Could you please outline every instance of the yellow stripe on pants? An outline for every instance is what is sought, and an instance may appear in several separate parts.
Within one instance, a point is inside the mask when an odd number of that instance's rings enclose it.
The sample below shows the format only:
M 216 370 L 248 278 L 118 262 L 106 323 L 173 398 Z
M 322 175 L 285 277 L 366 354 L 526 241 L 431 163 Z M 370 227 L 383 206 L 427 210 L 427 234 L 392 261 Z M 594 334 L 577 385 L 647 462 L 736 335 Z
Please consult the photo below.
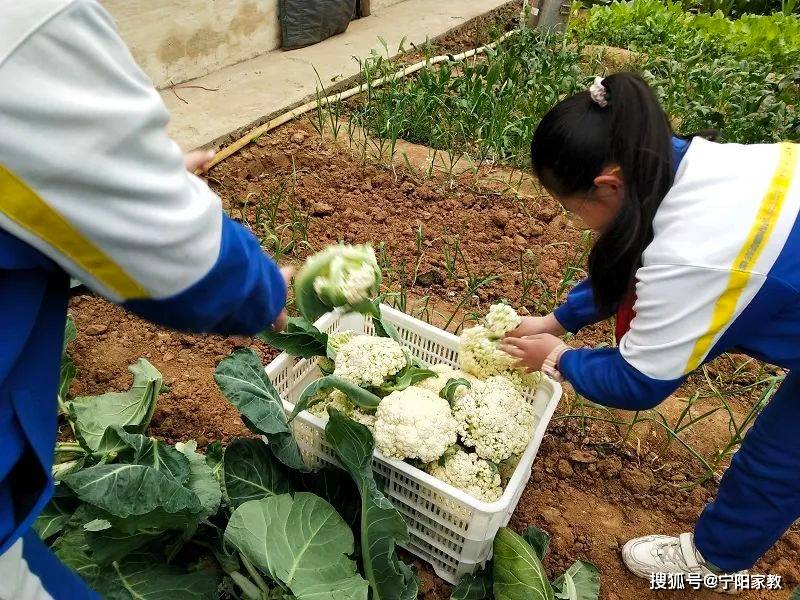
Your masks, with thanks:
M 125 300 L 136 298 L 146 298 L 150 295 L 144 288 L 92 242 L 86 238 L 60 214 L 50 206 L 12 172 L 0 164 L 0 211 L 14 222 L 57 250 L 95 278 L 110 291 Z
M 755 220 L 741 249 L 731 266 L 731 273 L 725 290 L 717 300 L 713 310 L 709 328 L 696 342 L 685 369 L 687 374 L 698 367 L 710 350 L 717 335 L 732 318 L 740 297 L 750 278 L 751 272 L 773 231 L 791 184 L 797 166 L 800 146 L 788 143 L 780 144 L 779 166 L 773 176 L 767 191 L 759 207 Z

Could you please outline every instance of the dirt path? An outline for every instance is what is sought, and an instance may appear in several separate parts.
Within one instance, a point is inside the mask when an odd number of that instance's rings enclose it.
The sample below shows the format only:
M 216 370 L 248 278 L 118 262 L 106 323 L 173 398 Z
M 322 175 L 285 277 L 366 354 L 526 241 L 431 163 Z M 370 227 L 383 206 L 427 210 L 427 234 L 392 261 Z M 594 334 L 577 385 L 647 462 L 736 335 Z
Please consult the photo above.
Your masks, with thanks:
M 375 165 L 316 135 L 307 124 L 293 124 L 260 139 L 259 143 L 224 162 L 211 173 L 211 184 L 220 194 L 232 216 L 246 220 L 274 253 L 276 232 L 281 247 L 294 244 L 285 261 L 299 261 L 310 251 L 339 240 L 382 244 L 381 256 L 394 302 L 441 325 L 450 320 L 450 330 L 500 298 L 541 312 L 560 299 L 558 292 L 566 268 L 580 259 L 581 234 L 550 197 L 527 193 L 519 197 L 465 181 L 455 184 L 439 179 L 427 180 L 397 167 L 393 170 Z M 714 490 L 713 482 L 688 491 L 683 488 L 702 473 L 697 462 L 675 442 L 668 447 L 662 429 L 640 424 L 623 443 L 621 427 L 572 418 L 555 420 L 547 433 L 528 486 L 511 522 L 519 530 L 532 523 L 553 534 L 552 549 L 544 564 L 554 576 L 580 557 L 593 561 L 601 570 L 603 600 L 637 600 L 643 598 L 713 598 L 712 593 L 670 594 L 650 592 L 647 583 L 628 574 L 619 558 L 619 548 L 630 537 L 657 532 L 677 534 L 689 530 Z M 216 387 L 212 375 L 216 363 L 237 345 L 252 345 L 266 362 L 276 353 L 251 339 L 179 334 L 151 326 L 98 298 L 84 296 L 73 299 L 70 308 L 78 327 L 78 338 L 71 351 L 79 372 L 71 393 L 82 394 L 125 388 L 131 381 L 125 367 L 143 355 L 164 373 L 170 391 L 160 397 L 152 432 L 171 441 L 196 438 L 201 447 L 214 440 L 227 441 L 248 432 Z M 799 583 L 800 533 L 790 533 L 758 564 L 757 571 L 780 574 L 788 587 Z M 720 412 L 687 433 L 687 439 L 702 455 L 710 458 L 728 436 L 728 418 Z M 743 390 L 757 378 L 754 364 L 733 376 L 739 358 L 718 361 L 711 372 Z M 672 421 L 685 406 L 681 400 L 708 386 L 697 376 L 660 409 Z M 449 598 L 449 589 L 423 568 L 425 599 Z M 578 342 L 595 345 L 610 340 L 608 325 L 593 328 L 577 338 Z M 738 417 L 755 401 L 755 388 L 731 398 Z M 787 598 L 789 593 L 747 592 L 740 598 Z M 468 281 L 485 276 L 498 276 L 467 294 Z M 575 398 L 570 392 L 561 404 L 559 415 L 569 411 Z M 697 411 L 714 405 L 715 398 L 698 400 Z M 509 177 L 502 169 L 493 168 L 492 177 Z

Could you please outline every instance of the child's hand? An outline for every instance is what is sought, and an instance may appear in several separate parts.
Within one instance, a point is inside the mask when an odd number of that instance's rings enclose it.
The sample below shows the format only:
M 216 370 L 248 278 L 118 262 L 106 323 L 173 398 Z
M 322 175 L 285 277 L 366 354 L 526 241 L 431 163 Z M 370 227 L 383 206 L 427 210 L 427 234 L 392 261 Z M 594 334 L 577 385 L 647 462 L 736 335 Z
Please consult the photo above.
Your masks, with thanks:
M 185 153 L 184 156 L 184 163 L 186 170 L 192 173 L 200 173 L 208 170 L 215 155 L 215 152 L 210 150 L 208 151 L 198 150 Z
M 500 343 L 500 349 L 510 355 L 518 359 L 517 367 L 526 369 L 527 372 L 539 371 L 548 355 L 562 343 L 561 339 L 549 333 L 542 333 L 523 337 L 507 337 Z
M 565 330 L 556 319 L 554 315 L 551 313 L 544 317 L 535 317 L 531 316 L 523 317 L 519 326 L 507 334 L 507 337 L 517 338 L 541 334 L 549 334 L 559 336 L 564 334 Z

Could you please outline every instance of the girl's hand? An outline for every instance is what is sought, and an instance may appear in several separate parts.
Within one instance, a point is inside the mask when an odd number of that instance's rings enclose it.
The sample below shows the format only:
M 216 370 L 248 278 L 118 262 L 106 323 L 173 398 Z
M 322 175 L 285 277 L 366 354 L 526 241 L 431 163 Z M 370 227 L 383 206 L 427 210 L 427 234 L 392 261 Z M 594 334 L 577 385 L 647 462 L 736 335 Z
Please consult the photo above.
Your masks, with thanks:
M 186 170 L 192 173 L 206 172 L 210 166 L 211 162 L 215 155 L 215 151 L 206 151 L 198 150 L 185 153 L 184 156 L 184 163 Z
M 562 340 L 554 335 L 547 333 L 542 333 L 538 334 L 521 337 L 507 337 L 500 343 L 500 349 L 510 355 L 518 359 L 516 366 L 519 368 L 524 368 L 528 372 L 539 371 L 548 355 L 563 342 Z
M 517 338 L 541 334 L 549 334 L 557 336 L 563 335 L 565 331 L 552 313 L 544 317 L 538 317 L 530 316 L 522 317 L 522 321 L 518 327 L 508 333 L 506 337 Z

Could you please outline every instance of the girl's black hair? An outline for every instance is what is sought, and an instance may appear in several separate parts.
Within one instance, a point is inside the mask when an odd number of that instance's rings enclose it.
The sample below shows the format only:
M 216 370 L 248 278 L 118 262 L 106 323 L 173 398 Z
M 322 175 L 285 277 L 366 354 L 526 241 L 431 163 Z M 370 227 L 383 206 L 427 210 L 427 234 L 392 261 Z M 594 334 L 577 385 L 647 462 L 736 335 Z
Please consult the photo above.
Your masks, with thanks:
M 531 145 L 532 165 L 536 175 L 548 191 L 559 198 L 590 192 L 594 187 L 594 180 L 606 167 L 614 165 L 621 168 L 625 188 L 622 206 L 611 226 L 598 237 L 587 261 L 596 305 L 602 312 L 613 313 L 632 286 L 636 270 L 640 267 L 642 253 L 653 237 L 652 223 L 658 207 L 672 185 L 674 160 L 671 142 L 673 131 L 668 118 L 652 90 L 641 77 L 633 73 L 617 73 L 603 79 L 608 105 L 604 108 L 592 100 L 588 91 L 579 93 L 562 101 L 547 113 L 536 130 Z

